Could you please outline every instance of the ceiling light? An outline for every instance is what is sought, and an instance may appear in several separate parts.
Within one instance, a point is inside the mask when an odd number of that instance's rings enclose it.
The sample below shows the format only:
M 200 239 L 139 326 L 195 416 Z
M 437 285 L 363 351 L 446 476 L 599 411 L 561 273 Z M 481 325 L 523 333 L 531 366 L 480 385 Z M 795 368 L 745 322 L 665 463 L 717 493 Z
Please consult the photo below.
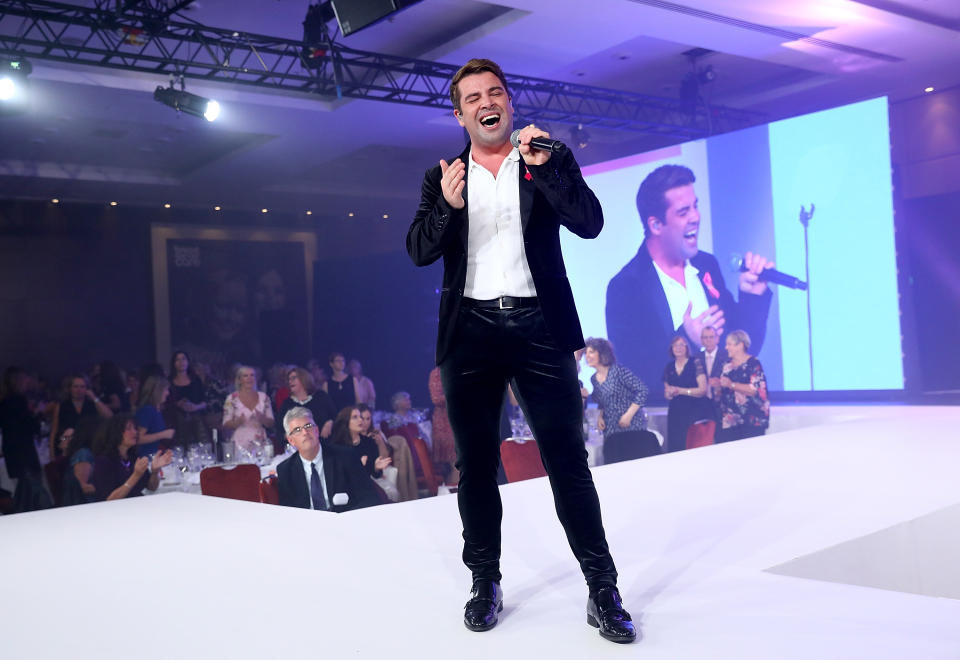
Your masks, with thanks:
M 110 206 L 114 206 L 114 207 L 118 205 L 118 202 L 116 201 L 110 201 L 109 204 Z
M 52 200 L 51 198 L 51 203 L 56 204 L 58 204 L 60 200 L 57 198 L 53 198 Z
M 927 93 L 930 93 L 934 91 L 936 89 L 930 85 L 923 90 Z
M 388 219 L 389 217 L 389 215 L 387 214 L 383 214 L 382 218 L 384 219 Z
M 221 207 L 219 206 L 215 206 L 214 209 L 216 211 L 220 211 L 221 209 Z
M 5 101 L 13 99 L 18 96 L 27 76 L 32 72 L 32 66 L 29 61 L 20 59 L 14 60 L 5 60 L 0 60 L 0 101 Z
M 348 217 L 354 217 L 354 213 L 353 212 L 349 212 L 348 215 Z
M 311 210 L 307 210 L 305 214 L 309 216 L 312 215 L 312 211 Z
M 217 119 L 220 113 L 220 104 L 216 101 L 187 92 L 182 89 L 178 90 L 172 87 L 158 86 L 153 94 L 155 100 L 186 114 L 198 117 L 202 117 L 211 122 Z
M 171 204 L 169 203 L 164 203 L 163 207 L 166 209 L 170 209 L 171 208 Z
M 268 213 L 268 209 L 266 208 L 262 208 L 261 211 L 261 213 Z

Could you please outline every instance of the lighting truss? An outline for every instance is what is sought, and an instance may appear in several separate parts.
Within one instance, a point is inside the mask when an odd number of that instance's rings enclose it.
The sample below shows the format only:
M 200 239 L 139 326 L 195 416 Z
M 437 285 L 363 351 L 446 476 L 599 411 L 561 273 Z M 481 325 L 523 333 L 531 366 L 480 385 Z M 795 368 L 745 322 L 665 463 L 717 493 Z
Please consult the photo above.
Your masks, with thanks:
M 99 3 L 93 8 L 43 0 L 4 0 L 0 5 L 0 54 L 190 78 L 223 82 L 260 88 L 290 90 L 319 95 L 327 100 L 339 98 L 365 99 L 450 110 L 448 83 L 458 66 L 357 50 L 332 42 L 319 45 L 173 20 L 166 15 L 157 21 L 159 6 L 154 2 Z M 563 123 L 658 135 L 686 140 L 763 123 L 764 114 L 719 106 L 692 111 L 682 106 L 679 100 L 515 75 L 507 75 L 515 109 L 524 120 L 551 124 Z M 308 63 L 303 56 L 307 52 L 317 56 Z M 160 3 L 168 7 L 184 3 Z

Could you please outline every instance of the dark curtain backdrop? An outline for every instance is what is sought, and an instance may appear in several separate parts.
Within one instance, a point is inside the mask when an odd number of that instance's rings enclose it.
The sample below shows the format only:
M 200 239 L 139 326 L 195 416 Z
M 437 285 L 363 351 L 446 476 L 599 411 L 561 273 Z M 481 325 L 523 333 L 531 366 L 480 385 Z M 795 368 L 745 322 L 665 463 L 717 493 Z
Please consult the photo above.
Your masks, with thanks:
M 960 351 L 957 338 L 960 327 L 960 230 L 957 225 L 960 218 L 960 191 L 947 194 L 903 200 L 902 205 L 904 217 L 897 224 L 898 230 L 904 233 L 902 244 L 906 247 L 907 254 L 908 274 L 906 278 L 914 312 L 917 351 L 916 358 L 919 366 L 921 391 L 926 392 L 949 390 L 960 390 Z
M 377 391 L 377 409 L 389 409 L 389 399 L 395 391 L 409 391 L 415 408 L 431 407 L 428 388 L 429 373 L 433 366 L 442 271 L 439 263 L 423 268 L 415 267 L 404 250 L 354 259 L 324 260 L 316 263 L 314 274 L 314 347 L 316 355 L 325 363 L 329 352 L 338 351 L 361 361 L 365 373 L 373 381 Z

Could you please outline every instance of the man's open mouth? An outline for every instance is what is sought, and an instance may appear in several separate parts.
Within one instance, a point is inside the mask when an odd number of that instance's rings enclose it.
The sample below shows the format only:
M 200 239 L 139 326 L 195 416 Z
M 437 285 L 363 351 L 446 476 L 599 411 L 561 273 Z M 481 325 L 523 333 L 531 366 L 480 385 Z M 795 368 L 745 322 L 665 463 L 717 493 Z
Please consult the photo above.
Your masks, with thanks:
M 494 128 L 498 126 L 500 122 L 501 116 L 499 113 L 492 113 L 479 118 L 481 125 L 487 128 Z
M 689 240 L 691 239 L 696 240 L 698 232 L 698 228 L 693 228 L 684 233 L 684 238 Z

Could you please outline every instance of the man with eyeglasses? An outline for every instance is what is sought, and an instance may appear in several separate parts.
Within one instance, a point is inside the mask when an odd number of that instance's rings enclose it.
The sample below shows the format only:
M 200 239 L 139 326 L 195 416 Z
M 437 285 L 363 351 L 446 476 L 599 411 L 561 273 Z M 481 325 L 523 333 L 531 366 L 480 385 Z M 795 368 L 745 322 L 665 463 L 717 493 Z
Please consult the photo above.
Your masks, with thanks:
M 281 505 L 309 509 L 341 512 L 375 505 L 380 503 L 372 484 L 352 448 L 320 442 L 319 429 L 310 410 L 303 407 L 296 407 L 284 414 L 283 425 L 288 442 L 298 451 L 277 466 L 279 501 Z

